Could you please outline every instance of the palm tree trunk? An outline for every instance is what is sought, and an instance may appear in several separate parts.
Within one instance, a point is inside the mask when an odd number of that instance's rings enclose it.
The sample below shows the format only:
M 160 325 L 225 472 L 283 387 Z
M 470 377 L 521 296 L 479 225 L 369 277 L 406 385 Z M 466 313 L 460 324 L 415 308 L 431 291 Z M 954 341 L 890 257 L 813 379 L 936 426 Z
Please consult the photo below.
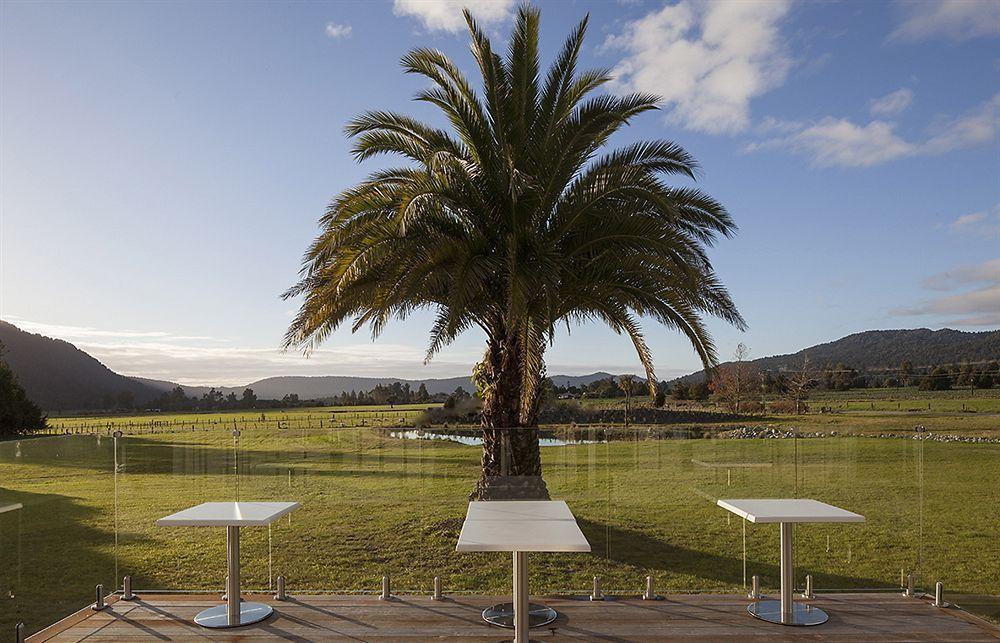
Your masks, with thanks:
M 537 429 L 537 403 L 528 404 L 528 417 L 522 417 L 520 349 L 516 340 L 502 343 L 489 342 L 477 383 L 483 394 L 482 426 L 483 434 L 483 453 L 480 479 L 469 497 L 474 500 L 507 499 L 548 499 L 547 487 L 542 479 L 540 451 Z

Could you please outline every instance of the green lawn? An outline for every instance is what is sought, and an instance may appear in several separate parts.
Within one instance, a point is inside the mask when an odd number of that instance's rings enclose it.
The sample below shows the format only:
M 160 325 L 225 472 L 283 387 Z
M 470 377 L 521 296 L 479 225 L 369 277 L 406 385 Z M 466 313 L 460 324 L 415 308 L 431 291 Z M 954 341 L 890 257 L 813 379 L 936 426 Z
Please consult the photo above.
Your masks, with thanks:
M 244 581 L 247 588 L 267 588 L 278 573 L 287 576 L 289 591 L 378 590 L 381 574 L 391 573 L 396 591 L 428 591 L 434 575 L 442 576 L 446 591 L 508 592 L 510 570 L 507 555 L 454 553 L 468 494 L 477 476 L 480 448 L 451 443 L 394 439 L 369 427 L 349 428 L 323 423 L 315 409 L 279 425 L 243 414 L 237 476 L 234 472 L 232 417 L 214 414 L 215 423 L 198 424 L 182 418 L 121 439 L 116 498 L 112 439 L 81 434 L 0 443 L 0 505 L 21 501 L 25 510 L 0 515 L 0 587 L 12 589 L 0 614 L 0 633 L 23 619 L 31 632 L 91 600 L 95 583 L 117 586 L 123 574 L 132 574 L 136 588 L 221 589 L 224 572 L 224 534 L 222 529 L 157 528 L 154 519 L 206 500 L 298 500 L 304 508 L 270 529 L 244 529 Z M 950 592 L 995 593 L 1000 583 L 1000 509 L 992 499 L 1000 485 L 1000 445 L 935 443 L 896 439 L 836 438 L 791 440 L 631 440 L 543 449 L 544 472 L 553 497 L 568 500 L 593 546 L 593 553 L 533 556 L 532 592 L 586 591 L 594 575 L 602 575 L 606 590 L 638 594 L 648 573 L 662 591 L 737 591 L 743 587 L 743 524 L 712 504 L 719 497 L 808 496 L 838 504 L 869 516 L 866 525 L 804 526 L 797 531 L 798 577 L 812 572 L 818 588 L 887 587 L 898 584 L 900 569 L 915 570 L 923 587 L 941 579 Z M 747 574 L 762 574 L 765 586 L 775 587 L 778 577 L 778 534 L 775 526 L 746 525 Z M 117 423 L 139 430 L 144 424 L 134 417 Z

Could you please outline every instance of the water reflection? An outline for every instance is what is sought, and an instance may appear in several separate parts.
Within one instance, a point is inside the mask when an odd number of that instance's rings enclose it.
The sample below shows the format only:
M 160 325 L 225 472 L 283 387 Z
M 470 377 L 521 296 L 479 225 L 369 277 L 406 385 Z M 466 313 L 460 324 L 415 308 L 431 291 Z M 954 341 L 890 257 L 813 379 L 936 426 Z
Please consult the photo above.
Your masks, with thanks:
M 390 431 L 389 436 L 396 439 L 415 440 L 443 440 L 471 446 L 481 446 L 483 442 L 482 438 L 475 432 L 445 432 L 416 429 L 414 430 Z M 539 444 L 544 447 L 594 444 L 605 443 L 607 440 L 593 440 L 578 438 L 565 438 L 539 437 Z

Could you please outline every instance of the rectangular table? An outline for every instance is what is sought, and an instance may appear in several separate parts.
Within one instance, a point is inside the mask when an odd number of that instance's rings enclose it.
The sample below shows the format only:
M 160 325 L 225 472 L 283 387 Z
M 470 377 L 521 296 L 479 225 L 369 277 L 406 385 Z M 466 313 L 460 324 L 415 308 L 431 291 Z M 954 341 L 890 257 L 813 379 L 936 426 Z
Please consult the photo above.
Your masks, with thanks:
M 270 616 L 273 610 L 268 604 L 241 601 L 240 590 L 239 529 L 243 526 L 265 526 L 300 507 L 298 502 L 207 502 L 167 516 L 156 521 L 158 526 L 201 527 L 225 527 L 227 531 L 227 563 L 228 571 L 226 604 L 204 610 L 195 617 L 195 622 L 202 626 L 212 628 L 231 628 L 258 622 Z
M 753 523 L 780 523 L 780 601 L 757 601 L 748 606 L 748 610 L 754 617 L 771 622 L 787 625 L 817 625 L 827 621 L 828 615 L 817 607 L 806 604 L 796 604 L 793 599 L 794 576 L 793 563 L 793 523 L 856 523 L 865 521 L 864 516 L 812 499 L 718 499 L 717 505 Z
M 527 553 L 532 552 L 591 552 L 591 547 L 576 522 L 575 518 L 564 501 L 489 501 L 485 502 L 470 502 L 456 548 L 457 552 L 511 551 L 513 559 L 513 623 L 516 643 L 528 642 L 529 615 Z

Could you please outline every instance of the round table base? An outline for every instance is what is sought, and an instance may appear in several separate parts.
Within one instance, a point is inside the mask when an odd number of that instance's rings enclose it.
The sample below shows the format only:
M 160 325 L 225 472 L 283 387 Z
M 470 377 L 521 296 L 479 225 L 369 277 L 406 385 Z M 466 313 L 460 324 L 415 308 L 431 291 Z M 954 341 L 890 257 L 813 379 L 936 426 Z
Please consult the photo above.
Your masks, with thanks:
M 240 605 L 240 617 L 238 623 L 229 623 L 226 604 L 218 605 L 200 612 L 195 618 L 195 623 L 203 627 L 216 629 L 221 628 L 230 628 L 239 627 L 259 622 L 269 617 L 273 612 L 273 608 L 267 604 L 243 601 Z
M 506 628 L 513 628 L 514 611 L 513 604 L 508 602 L 495 605 L 484 610 L 482 614 L 484 620 L 491 624 Z M 555 621 L 559 614 L 555 610 L 544 605 L 536 604 L 529 604 L 529 628 L 541 627 Z
M 828 614 L 819 608 L 808 604 L 794 602 L 791 622 L 782 623 L 781 616 L 781 604 L 779 600 L 762 600 L 750 604 L 747 608 L 748 612 L 756 618 L 773 623 L 796 626 L 815 626 L 826 622 L 829 618 Z

